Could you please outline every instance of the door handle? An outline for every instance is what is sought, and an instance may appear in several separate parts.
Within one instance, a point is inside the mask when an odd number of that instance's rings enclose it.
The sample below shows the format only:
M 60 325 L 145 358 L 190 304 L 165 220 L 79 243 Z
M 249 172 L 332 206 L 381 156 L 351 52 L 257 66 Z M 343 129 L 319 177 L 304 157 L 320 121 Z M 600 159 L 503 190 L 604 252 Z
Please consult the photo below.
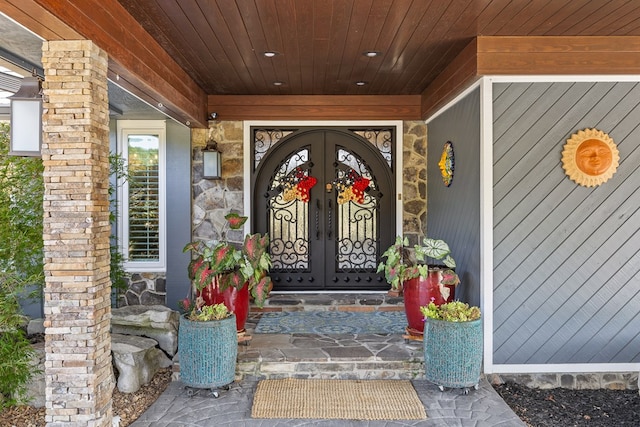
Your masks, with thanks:
M 316 236 L 316 240 L 319 240 L 320 238 L 319 216 L 320 210 L 320 200 L 316 198 L 316 207 L 315 216 Z
M 331 239 L 332 237 L 332 201 L 330 198 L 328 201 L 328 222 L 327 235 L 327 239 Z

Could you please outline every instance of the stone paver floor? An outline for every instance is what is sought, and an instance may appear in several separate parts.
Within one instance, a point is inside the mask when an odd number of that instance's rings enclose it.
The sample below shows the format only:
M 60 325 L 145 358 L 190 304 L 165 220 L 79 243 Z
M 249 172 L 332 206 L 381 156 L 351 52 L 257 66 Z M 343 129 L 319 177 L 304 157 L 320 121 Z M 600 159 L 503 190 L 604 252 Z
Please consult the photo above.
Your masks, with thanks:
M 466 396 L 461 389 L 448 389 L 441 392 L 437 386 L 423 379 L 420 373 L 412 382 L 426 409 L 428 420 L 410 420 L 379 421 L 288 419 L 252 419 L 251 414 L 253 398 L 259 377 L 249 375 L 243 380 L 231 384 L 228 391 L 221 391 L 218 398 L 214 398 L 208 390 L 201 390 L 191 393 L 178 381 L 172 382 L 160 398 L 131 426 L 136 427 L 202 427 L 225 426 L 242 427 L 311 426 L 362 426 L 375 427 L 398 426 L 423 426 L 428 427 L 461 426 L 488 427 L 492 426 L 511 427 L 521 427 L 525 425 L 502 399 L 486 380 L 481 380 L 478 390 L 471 390 Z M 354 360 L 367 361 L 422 361 L 422 342 L 406 341 L 399 335 L 314 335 L 304 334 L 282 335 L 272 334 L 262 335 L 252 334 L 260 315 L 252 313 L 247 323 L 247 331 L 253 338 L 248 346 L 239 346 L 239 362 L 261 361 L 274 362 L 301 362 Z M 314 298 L 312 304 L 319 305 L 326 299 L 326 304 L 335 304 L 336 296 L 304 296 L 305 299 Z M 299 301 L 289 295 L 279 297 L 293 300 L 289 303 L 309 304 L 309 301 Z M 350 297 L 339 296 L 342 303 Z M 373 296 L 365 299 L 374 301 Z
M 423 380 L 414 380 L 413 384 L 427 412 L 428 420 L 366 421 L 344 420 L 276 419 L 251 419 L 251 411 L 253 396 L 258 381 L 248 381 L 233 383 L 228 391 L 222 391 L 218 398 L 211 397 L 209 390 L 199 390 L 191 397 L 179 381 L 172 382 L 164 394 L 131 426 L 138 427 L 245 426 L 273 427 L 280 426 L 368 426 L 372 427 L 401 426 L 423 426 L 427 427 L 446 426 L 471 426 L 478 427 L 501 426 L 505 427 L 526 426 L 485 380 L 481 381 L 479 389 L 470 391 L 467 395 L 457 389 L 439 391 L 438 387 Z

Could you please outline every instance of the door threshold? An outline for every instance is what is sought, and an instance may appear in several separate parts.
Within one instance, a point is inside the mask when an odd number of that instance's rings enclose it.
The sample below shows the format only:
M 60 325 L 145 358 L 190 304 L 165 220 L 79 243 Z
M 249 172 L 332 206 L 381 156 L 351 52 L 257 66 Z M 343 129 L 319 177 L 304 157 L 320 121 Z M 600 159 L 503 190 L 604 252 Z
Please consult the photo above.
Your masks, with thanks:
M 314 291 L 306 290 L 304 291 L 271 291 L 270 294 L 273 295 L 284 295 L 307 294 L 315 295 L 318 294 L 343 294 L 350 295 L 373 294 L 387 294 L 389 291 L 379 290 L 350 290 L 342 291 L 338 290 L 332 291 Z

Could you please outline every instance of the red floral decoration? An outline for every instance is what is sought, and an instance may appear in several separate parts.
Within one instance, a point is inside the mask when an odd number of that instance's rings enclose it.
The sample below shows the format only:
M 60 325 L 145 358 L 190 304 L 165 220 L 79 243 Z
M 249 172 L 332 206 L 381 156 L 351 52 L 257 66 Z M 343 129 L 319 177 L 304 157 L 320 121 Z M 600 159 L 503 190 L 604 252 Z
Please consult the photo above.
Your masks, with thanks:
M 343 204 L 352 201 L 360 204 L 364 204 L 364 194 L 370 183 L 370 180 L 359 175 L 353 170 L 351 170 L 347 177 L 336 182 L 335 184 L 338 191 L 338 203 Z
M 299 168 L 296 168 L 295 173 L 284 185 L 283 196 L 284 201 L 291 201 L 296 199 L 304 202 L 308 202 L 310 198 L 310 189 L 317 184 L 317 179 L 312 176 L 306 175 L 305 171 Z

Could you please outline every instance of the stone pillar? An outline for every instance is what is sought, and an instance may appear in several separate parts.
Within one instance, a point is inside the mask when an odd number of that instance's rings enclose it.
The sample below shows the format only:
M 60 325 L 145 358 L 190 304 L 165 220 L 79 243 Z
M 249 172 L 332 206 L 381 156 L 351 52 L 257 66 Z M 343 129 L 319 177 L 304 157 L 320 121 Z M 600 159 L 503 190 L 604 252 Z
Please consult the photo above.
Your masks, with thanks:
M 50 41 L 43 44 L 44 85 L 43 152 L 45 195 L 44 206 L 45 336 L 46 421 L 48 426 L 112 426 L 111 399 L 114 383 L 111 361 L 110 319 L 111 312 L 110 299 L 111 286 L 109 275 L 110 263 L 109 244 L 110 232 L 108 190 L 109 180 L 109 146 L 107 78 L 107 55 L 90 40 L 75 41 Z
M 409 238 L 410 246 L 421 243 L 426 234 L 427 186 L 427 141 L 426 126 L 423 121 L 405 121 L 403 124 L 404 128 L 403 144 L 403 231 L 405 236 Z

